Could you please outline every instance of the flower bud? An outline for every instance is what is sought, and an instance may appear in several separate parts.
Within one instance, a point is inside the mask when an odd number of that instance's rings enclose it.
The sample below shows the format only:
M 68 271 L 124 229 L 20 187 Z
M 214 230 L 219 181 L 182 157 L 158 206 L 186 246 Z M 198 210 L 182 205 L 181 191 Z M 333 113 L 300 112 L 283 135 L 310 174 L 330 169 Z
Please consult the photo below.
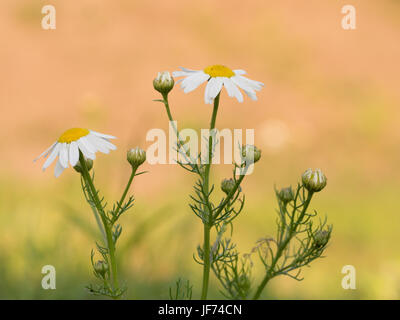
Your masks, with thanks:
M 246 163 L 250 163 L 251 162 L 256 163 L 261 157 L 261 150 L 256 147 L 257 146 L 251 145 L 243 145 L 242 148 L 241 153 L 242 151 L 242 156 Z
M 324 246 L 328 243 L 330 235 L 328 231 L 324 230 L 321 230 L 317 232 L 314 237 L 314 242 L 315 246 L 319 248 Z
M 232 178 L 230 179 L 224 179 L 221 183 L 221 190 L 228 195 L 234 188 L 236 183 L 235 182 Z
M 289 187 L 283 188 L 279 191 L 278 196 L 279 198 L 282 202 L 287 203 L 293 200 L 294 199 L 294 195 L 292 187 L 291 186 Z
M 155 90 L 156 90 L 162 94 L 167 94 L 171 91 L 174 86 L 174 80 L 170 73 L 166 71 L 162 72 L 159 72 L 157 76 L 153 81 L 153 85 Z
M 92 169 L 93 165 L 93 161 L 91 159 L 85 158 L 86 166 L 89 172 Z M 75 171 L 80 172 L 78 173 L 82 173 L 82 167 L 80 161 L 78 161 L 76 165 L 74 167 Z
M 127 152 L 127 159 L 128 161 L 132 166 L 133 167 L 137 168 L 138 167 L 145 162 L 146 158 L 146 152 L 142 149 L 138 147 L 131 149 Z
M 327 179 L 323 172 L 319 169 L 317 169 L 313 171 L 312 169 L 308 169 L 303 173 L 302 178 L 302 182 L 304 186 L 308 191 L 313 192 L 318 192 L 322 190 L 326 185 L 327 183 Z
M 94 268 L 95 272 L 101 276 L 103 279 L 105 276 L 108 272 L 108 266 L 107 262 L 103 261 L 104 260 L 99 260 L 94 264 Z

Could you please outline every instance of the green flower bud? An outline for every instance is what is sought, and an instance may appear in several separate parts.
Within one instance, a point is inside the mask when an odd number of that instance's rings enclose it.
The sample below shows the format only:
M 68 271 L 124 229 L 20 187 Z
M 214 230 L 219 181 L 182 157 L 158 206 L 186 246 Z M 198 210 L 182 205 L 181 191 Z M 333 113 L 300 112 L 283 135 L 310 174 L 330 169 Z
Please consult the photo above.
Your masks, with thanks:
M 283 188 L 279 191 L 278 196 L 281 201 L 285 203 L 287 203 L 293 200 L 294 199 L 294 195 L 292 187 L 290 186 L 291 187 Z
M 243 160 L 247 163 L 249 163 L 253 161 L 255 164 L 261 157 L 261 150 L 256 147 L 257 146 L 251 145 L 243 145 L 242 148 L 241 153 L 242 151 L 242 156 Z
M 138 167 L 145 162 L 146 158 L 146 152 L 142 149 L 138 147 L 131 149 L 127 152 L 127 159 L 128 161 L 132 166 L 133 167 L 137 168 Z
M 89 172 L 92 169 L 93 165 L 93 160 L 86 158 L 85 157 L 86 166 Z M 74 167 L 75 171 L 79 172 L 77 173 L 82 173 L 82 169 L 80 161 L 78 161 L 76 165 Z
M 221 190 L 228 195 L 234 188 L 236 183 L 235 182 L 232 178 L 230 179 L 224 179 L 221 183 Z
M 98 260 L 94 265 L 94 268 L 95 272 L 101 276 L 103 278 L 105 277 L 109 270 L 108 269 L 108 263 L 102 260 Z
M 174 80 L 172 76 L 171 76 L 169 72 L 165 71 L 166 72 L 159 72 L 157 76 L 153 81 L 153 85 L 155 90 L 156 90 L 162 94 L 167 94 L 171 91 L 174 86 Z
M 317 169 L 313 171 L 312 169 L 308 169 L 303 173 L 302 178 L 302 182 L 304 186 L 308 191 L 313 192 L 318 192 L 322 190 L 326 185 L 327 183 L 327 179 L 323 172 L 319 169 Z
M 328 231 L 325 230 L 321 230 L 316 233 L 314 237 L 314 242 L 315 246 L 319 248 L 324 246 L 328 243 L 330 235 Z

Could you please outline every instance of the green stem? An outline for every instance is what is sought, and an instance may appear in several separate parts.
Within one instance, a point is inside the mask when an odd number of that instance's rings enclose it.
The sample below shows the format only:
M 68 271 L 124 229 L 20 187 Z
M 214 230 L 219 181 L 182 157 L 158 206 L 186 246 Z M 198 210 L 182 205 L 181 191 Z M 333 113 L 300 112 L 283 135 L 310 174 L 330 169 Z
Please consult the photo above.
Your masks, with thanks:
M 172 123 L 174 121 L 170 110 L 168 98 L 168 94 L 163 94 L 163 97 L 164 103 L 167 113 L 169 119 Z M 175 130 L 177 135 L 178 135 L 178 132 L 176 128 L 174 127 Z
M 82 175 L 90 189 L 95 205 L 100 216 L 105 230 L 110 263 L 111 267 L 111 272 L 113 280 L 113 286 L 115 291 L 119 291 L 119 286 L 117 269 L 115 255 L 115 248 L 113 239 L 112 234 L 111 225 L 109 224 L 97 192 L 94 186 L 93 181 L 89 173 L 83 154 L 80 152 L 79 160 L 82 168 Z
M 138 168 L 139 167 L 132 167 L 132 171 L 130 177 L 123 193 L 120 200 L 117 204 L 118 207 L 117 207 L 115 215 L 117 216 L 122 207 L 122 205 L 126 197 L 128 191 L 132 183 L 133 179 L 135 176 L 136 172 Z
M 96 209 L 91 206 L 92 211 L 94 215 L 95 219 L 99 229 L 100 229 L 103 239 L 103 244 L 106 245 L 107 241 L 106 234 L 104 230 L 104 228 L 100 217 L 99 214 Z M 91 195 L 92 193 L 89 189 L 88 191 L 90 194 Z M 93 196 L 92 197 L 93 199 Z
M 274 269 L 277 263 L 288 244 L 293 237 L 295 233 L 297 227 L 305 215 L 312 198 L 314 192 L 309 192 L 306 201 L 304 202 L 303 209 L 298 218 L 297 223 L 291 223 L 291 228 L 284 242 L 280 245 L 274 258 L 269 269 L 266 274 L 259 286 L 254 296 L 253 295 L 253 300 L 257 300 L 260 296 L 266 285 L 272 278 L 274 274 Z
M 222 203 L 219 208 L 215 214 L 215 216 L 218 216 L 222 211 L 225 207 L 230 201 L 236 192 L 243 180 L 247 171 L 248 167 L 247 167 L 243 169 L 242 174 L 236 182 L 233 188 L 229 193 L 225 199 Z
M 204 227 L 204 238 L 203 253 L 204 257 L 203 272 L 203 281 L 201 299 L 204 300 L 207 298 L 209 278 L 211 264 L 210 253 L 210 232 L 212 225 L 212 211 L 207 207 L 203 210 L 208 213 L 206 217 L 203 221 Z M 210 132 L 209 142 L 208 149 L 208 161 L 205 166 L 204 183 L 203 191 L 208 197 L 209 191 L 209 182 L 210 168 L 212 160 L 212 154 L 213 140 Z M 177 136 L 178 142 L 179 149 L 182 145 L 179 137 L 179 133 L 173 122 L 174 121 L 170 110 L 167 94 L 163 94 L 163 99 L 167 114 L 170 122 L 172 122 L 173 128 Z M 219 93 L 214 100 L 214 106 L 210 126 L 210 131 L 215 128 L 216 120 L 219 105 L 220 95 Z M 194 167 L 199 174 L 199 169 L 196 163 Z M 232 193 L 231 197 L 234 195 Z
M 175 125 L 172 114 L 170 110 L 170 108 L 168 98 L 168 94 L 162 94 L 164 103 L 168 117 L 169 120 L 177 137 L 177 145 L 179 152 L 184 155 L 185 159 L 190 162 L 192 166 L 196 169 L 197 173 L 199 173 L 198 165 L 195 162 L 188 158 L 187 154 L 180 151 L 182 149 L 181 148 L 185 150 L 181 141 L 178 129 L 177 128 Z
M 211 264 L 210 257 L 210 231 L 212 224 L 212 212 L 208 208 L 204 208 L 207 213 L 206 219 L 203 219 L 204 229 L 203 262 L 203 281 L 201 299 L 206 301 L 208 290 L 209 276 Z M 209 190 L 209 178 L 212 159 L 212 152 L 213 146 L 212 131 L 215 127 L 217 114 L 219 105 L 220 95 L 219 93 L 214 100 L 214 106 L 210 126 L 210 133 L 208 145 L 208 161 L 205 166 L 204 185 L 204 192 L 208 198 Z
M 211 227 L 209 225 L 205 224 L 204 225 L 204 244 L 203 249 L 204 247 L 203 253 L 204 257 L 203 272 L 202 289 L 201 300 L 206 300 L 207 298 L 208 288 L 210 269 L 211 266 L 210 261 L 210 231 Z

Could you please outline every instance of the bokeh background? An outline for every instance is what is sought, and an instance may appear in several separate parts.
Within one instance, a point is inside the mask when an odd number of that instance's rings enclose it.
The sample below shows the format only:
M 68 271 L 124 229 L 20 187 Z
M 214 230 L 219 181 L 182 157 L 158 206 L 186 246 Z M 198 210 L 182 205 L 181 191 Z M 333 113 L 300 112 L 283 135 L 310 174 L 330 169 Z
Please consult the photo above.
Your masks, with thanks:
M 241 252 L 248 252 L 258 238 L 275 233 L 275 203 L 273 186 L 295 185 L 307 167 L 322 167 L 328 178 L 328 187 L 314 199 L 313 207 L 334 225 L 332 240 L 325 257 L 303 270 L 304 282 L 281 277 L 272 281 L 262 297 L 272 299 L 396 299 L 400 297 L 400 218 L 399 205 L 400 183 L 399 77 L 400 71 L 400 2 L 396 0 L 364 1 L 255 1 L 178 1 L 120 0 L 116 1 L 2 0 L 0 4 L 0 109 L 0 299 L 53 299 L 92 298 L 83 287 L 94 280 L 89 266 L 90 251 L 99 237 L 92 214 L 83 198 L 77 173 L 67 170 L 56 180 L 51 169 L 42 173 L 40 164 L 31 161 L 71 126 L 86 127 L 117 136 L 118 150 L 108 155 L 99 155 L 95 163 L 97 185 L 110 201 L 118 199 L 129 174 L 129 166 L 125 159 L 126 150 L 137 145 L 147 149 L 146 132 L 153 128 L 168 129 L 167 119 L 162 105 L 151 100 L 159 97 L 151 85 L 157 71 L 176 70 L 180 65 L 198 70 L 214 63 L 247 70 L 249 77 L 266 83 L 257 102 L 246 99 L 241 105 L 223 93 L 217 124 L 219 128 L 254 128 L 256 143 L 263 151 L 263 157 L 243 187 L 247 197 L 246 209 L 236 221 L 234 237 Z M 194 178 L 175 165 L 146 165 L 147 174 L 137 177 L 132 189 L 136 199 L 135 207 L 122 218 L 123 231 L 118 248 L 122 277 L 129 286 L 128 299 L 168 298 L 168 288 L 180 277 L 192 280 L 195 298 L 200 292 L 201 269 L 191 257 L 202 238 L 202 226 L 187 205 Z M 212 107 L 203 103 L 203 88 L 187 95 L 176 87 L 169 98 L 180 128 L 206 128 Z M 346 4 L 353 4 L 357 11 L 357 30 L 346 31 L 341 28 L 341 7 Z M 55 5 L 57 12 L 57 29 L 46 31 L 41 28 L 41 7 L 47 4 Z M 57 269 L 57 290 L 41 289 L 42 267 L 49 264 Z M 357 290 L 343 290 L 341 267 L 351 264 L 357 270 Z M 212 174 L 216 184 L 231 173 L 230 165 L 218 165 Z M 213 279 L 210 298 L 222 298 Z M 259 265 L 253 274 L 256 281 L 263 275 Z

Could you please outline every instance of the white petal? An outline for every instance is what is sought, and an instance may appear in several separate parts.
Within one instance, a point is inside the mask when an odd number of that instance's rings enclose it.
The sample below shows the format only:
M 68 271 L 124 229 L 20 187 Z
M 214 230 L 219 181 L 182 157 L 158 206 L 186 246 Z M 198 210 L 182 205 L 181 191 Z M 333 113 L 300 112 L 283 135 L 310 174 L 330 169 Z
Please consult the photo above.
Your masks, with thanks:
M 193 75 L 189 76 L 182 81 L 181 84 L 181 88 L 184 89 L 184 93 L 188 93 L 194 90 L 199 86 L 210 78 L 211 77 L 203 72 L 198 72 L 200 73 L 194 73 Z
M 54 143 L 41 154 L 34 159 L 33 161 L 36 162 L 37 160 L 43 156 L 45 159 L 51 151 L 52 151 L 55 146 L 57 142 Z
M 91 144 L 95 146 L 96 150 L 97 150 L 104 153 L 108 154 L 109 152 L 109 148 L 108 150 L 107 146 L 102 142 L 106 140 L 105 139 L 98 137 L 94 135 L 90 135 L 90 133 L 87 137 Z
M 50 165 L 55 159 L 58 156 L 60 147 L 61 145 L 60 143 L 56 143 L 56 144 L 49 156 L 45 162 L 42 168 L 44 171 L 47 167 L 51 166 Z
M 245 91 L 245 92 L 249 98 L 250 97 L 252 100 L 256 101 L 257 99 L 256 93 L 254 92 L 249 91 Z
M 77 142 L 79 148 L 82 152 L 85 157 L 93 160 L 95 159 L 95 154 L 89 151 L 86 147 L 82 142 L 81 139 L 78 139 Z
M 216 77 L 214 82 L 210 88 L 209 94 L 212 99 L 216 99 L 215 98 L 220 92 L 222 88 L 223 82 L 223 77 Z
M 235 97 L 239 102 L 243 102 L 243 96 L 239 89 L 238 88 L 232 81 L 232 80 L 228 78 L 224 78 L 224 85 L 230 97 Z
M 69 159 L 71 166 L 75 166 L 79 160 L 79 151 L 78 146 L 76 142 L 77 141 L 72 141 L 69 148 Z
M 212 81 L 213 82 L 215 78 L 211 78 L 208 82 L 206 86 L 204 96 L 205 102 L 206 104 L 210 104 L 212 103 L 212 99 L 210 97 L 209 92 L 212 85 Z
M 116 146 L 107 140 L 106 139 L 102 139 L 102 143 L 109 149 L 112 150 L 116 150 L 117 148 Z
M 59 159 L 56 164 L 54 173 L 57 178 L 60 176 L 64 169 L 64 168 L 61 164 Z
M 241 79 L 237 76 L 233 76 L 235 77 L 231 77 L 232 82 L 241 88 L 252 100 L 257 100 L 256 93 L 254 89 L 251 86 L 247 85 L 249 84 L 242 79 Z
M 104 134 L 94 131 L 91 130 L 90 132 L 97 136 L 108 139 L 116 139 L 116 137 L 111 135 Z
M 87 138 L 87 136 L 85 136 L 78 139 L 80 140 L 82 144 L 84 144 L 87 150 L 91 153 L 95 154 L 96 152 L 97 151 L 95 146 L 91 144 L 91 143 Z
M 182 71 L 174 71 L 173 73 L 172 71 L 172 76 L 175 77 L 179 77 L 190 76 L 190 73 L 189 73 Z
M 221 91 L 223 83 L 223 78 L 221 77 L 217 77 L 215 78 L 211 78 L 207 84 L 205 92 L 205 102 L 209 104 L 211 104 L 220 91 Z
M 180 67 L 182 71 L 183 70 L 185 72 L 191 73 L 193 72 L 197 72 L 200 70 L 195 70 L 182 67 Z
M 172 72 L 173 77 L 189 76 L 190 75 L 195 72 L 199 72 L 196 70 L 192 70 L 181 67 L 179 68 L 183 71 L 176 71 Z
M 65 168 L 68 168 L 68 154 L 69 148 L 67 143 L 62 143 L 61 145 L 59 157 L 59 161 L 61 165 Z
M 248 73 L 244 70 L 238 69 L 232 71 L 237 75 L 242 75 Z
M 257 81 L 249 79 L 240 75 L 233 77 L 239 79 L 240 82 L 248 86 L 257 91 L 260 91 L 264 85 L 262 82 Z

